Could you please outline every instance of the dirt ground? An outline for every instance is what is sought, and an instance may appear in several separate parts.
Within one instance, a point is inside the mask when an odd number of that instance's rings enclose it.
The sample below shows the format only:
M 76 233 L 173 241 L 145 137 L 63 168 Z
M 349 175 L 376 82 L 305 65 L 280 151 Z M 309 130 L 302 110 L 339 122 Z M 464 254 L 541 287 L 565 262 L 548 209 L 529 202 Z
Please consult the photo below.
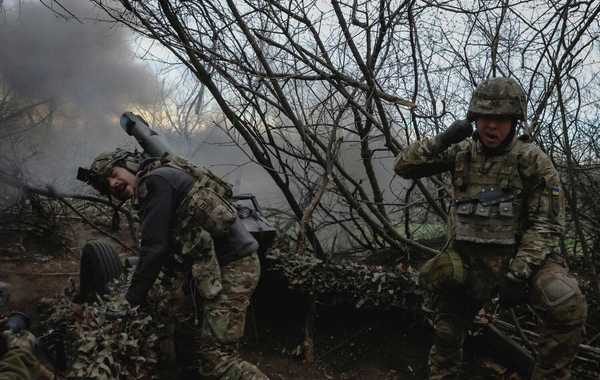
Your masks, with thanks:
M 290 380 L 311 379 L 425 379 L 427 354 L 431 342 L 418 321 L 411 320 L 400 311 L 366 310 L 356 310 L 350 305 L 332 305 L 318 304 L 315 326 L 315 362 L 307 363 L 303 356 L 295 353 L 304 338 L 304 321 L 306 300 L 304 296 L 286 289 L 269 287 L 269 273 L 266 273 L 256 292 L 248 313 L 245 339 L 241 347 L 241 355 L 256 364 L 272 379 Z M 12 295 L 5 312 L 22 311 L 32 318 L 32 332 L 37 335 L 44 334 L 40 329 L 37 300 L 60 292 L 69 281 L 79 281 L 79 260 L 71 255 L 62 256 L 22 255 L 0 258 L 0 281 L 11 283 Z M 52 368 L 43 352 L 36 348 L 36 353 L 49 371 L 42 379 L 48 379 Z
M 309 363 L 297 353 L 304 338 L 304 327 L 307 301 L 305 295 L 286 289 L 271 277 L 275 275 L 267 271 L 263 276 L 248 312 L 245 338 L 241 347 L 241 355 L 254 363 L 273 380 L 301 380 L 324 379 L 330 380 L 361 379 L 426 379 L 428 351 L 431 345 L 431 328 L 422 317 L 411 316 L 399 310 L 366 310 L 356 309 L 351 305 L 329 305 L 317 302 L 317 317 L 315 323 L 315 362 Z M 74 252 L 51 256 L 19 251 L 15 254 L 0 257 L 0 280 L 12 284 L 12 296 L 5 313 L 18 310 L 31 316 L 33 324 L 31 329 L 36 335 L 46 333 L 39 330 L 39 314 L 37 300 L 61 291 L 70 280 L 79 282 L 79 259 Z M 480 348 L 476 340 L 469 338 L 465 345 L 465 362 L 462 379 L 520 379 L 485 367 L 490 361 L 478 355 Z M 49 371 L 39 379 L 51 379 L 52 367 L 42 351 L 36 349 L 36 353 Z M 592 325 L 591 331 L 595 336 L 599 331 Z M 577 377 L 586 380 L 593 377 Z M 596 302 L 591 307 L 598 308 Z

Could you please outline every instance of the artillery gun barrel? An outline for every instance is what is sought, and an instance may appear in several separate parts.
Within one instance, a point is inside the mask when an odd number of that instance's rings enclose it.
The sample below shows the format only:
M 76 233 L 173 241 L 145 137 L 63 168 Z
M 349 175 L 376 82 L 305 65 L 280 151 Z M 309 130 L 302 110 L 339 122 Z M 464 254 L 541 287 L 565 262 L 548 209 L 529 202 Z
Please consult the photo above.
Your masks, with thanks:
M 123 130 L 130 136 L 134 136 L 140 145 L 144 149 L 144 153 L 147 157 L 161 157 L 166 152 L 172 155 L 178 154 L 168 143 L 164 138 L 151 129 L 146 121 L 141 117 L 130 112 L 124 112 L 120 119 L 120 124 Z

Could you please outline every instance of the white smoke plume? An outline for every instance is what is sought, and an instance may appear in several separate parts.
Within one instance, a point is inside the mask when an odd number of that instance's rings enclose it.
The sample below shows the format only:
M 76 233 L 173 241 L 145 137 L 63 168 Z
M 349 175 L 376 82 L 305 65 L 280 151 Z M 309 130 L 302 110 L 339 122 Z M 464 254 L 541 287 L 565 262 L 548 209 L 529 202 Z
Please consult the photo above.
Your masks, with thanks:
M 0 85 L 16 96 L 33 101 L 50 101 L 57 110 L 50 125 L 37 128 L 27 140 L 35 146 L 31 150 L 39 149 L 40 160 L 49 167 L 43 168 L 42 182 L 53 184 L 74 180 L 77 166 L 87 166 L 97 153 L 122 145 L 127 137 L 118 125 L 119 116 L 134 105 L 148 104 L 154 101 L 154 76 L 145 62 L 132 56 L 136 47 L 132 31 L 96 20 L 108 18 L 91 4 L 82 0 L 39 1 L 9 0 L 0 3 Z M 75 17 L 66 19 L 57 15 L 53 10 L 66 14 L 64 8 Z

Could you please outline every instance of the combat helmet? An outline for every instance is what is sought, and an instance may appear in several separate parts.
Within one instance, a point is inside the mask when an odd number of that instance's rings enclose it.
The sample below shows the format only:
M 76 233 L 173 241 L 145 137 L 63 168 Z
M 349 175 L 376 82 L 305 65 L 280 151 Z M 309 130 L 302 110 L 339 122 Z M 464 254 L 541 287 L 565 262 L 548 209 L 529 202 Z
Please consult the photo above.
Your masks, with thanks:
M 526 121 L 527 110 L 526 105 L 527 100 L 526 95 L 523 89 L 514 79 L 502 77 L 500 78 L 490 78 L 485 80 L 478 85 L 473 92 L 467 114 L 467 119 L 472 121 L 476 120 L 479 115 L 487 115 L 508 116 L 514 119 L 519 120 Z
M 77 179 L 87 183 L 104 195 L 109 195 L 110 193 L 106 179 L 107 175 L 113 167 L 118 166 L 123 167 L 135 175 L 139 171 L 140 165 L 140 161 L 136 154 L 119 148 L 118 148 L 113 151 L 107 151 L 99 154 L 93 161 L 89 169 L 79 167 Z

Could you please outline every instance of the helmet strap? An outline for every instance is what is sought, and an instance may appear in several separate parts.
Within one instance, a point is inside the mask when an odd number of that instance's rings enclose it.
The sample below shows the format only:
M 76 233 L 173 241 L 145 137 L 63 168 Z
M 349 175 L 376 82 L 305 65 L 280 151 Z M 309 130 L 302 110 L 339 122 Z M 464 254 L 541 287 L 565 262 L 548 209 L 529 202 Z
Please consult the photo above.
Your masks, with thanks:
M 111 204 L 113 208 L 113 213 L 111 223 L 111 227 L 113 232 L 115 232 L 119 230 L 120 225 L 119 210 L 121 207 L 127 200 L 121 200 L 118 205 Z

